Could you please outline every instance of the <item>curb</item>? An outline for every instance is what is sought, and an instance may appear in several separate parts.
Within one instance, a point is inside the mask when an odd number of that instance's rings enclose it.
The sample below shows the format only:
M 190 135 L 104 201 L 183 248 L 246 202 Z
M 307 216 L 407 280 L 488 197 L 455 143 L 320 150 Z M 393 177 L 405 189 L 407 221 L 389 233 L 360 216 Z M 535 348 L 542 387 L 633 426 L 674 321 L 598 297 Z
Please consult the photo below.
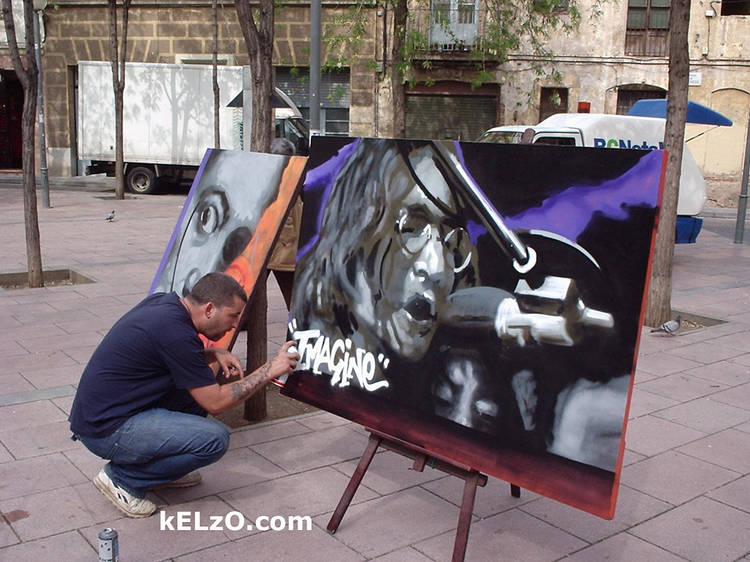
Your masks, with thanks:
M 737 218 L 738 214 L 738 208 L 704 208 L 697 216 L 701 218 Z M 750 210 L 746 210 L 746 218 L 750 218 Z
M 102 175 L 63 177 L 49 177 L 49 186 L 51 191 L 60 191 L 64 190 L 71 191 L 103 192 L 114 191 L 114 179 Z M 23 184 L 23 176 L 20 174 L 0 174 L 0 188 L 20 188 Z M 41 191 L 41 183 L 38 174 L 36 178 L 37 191 Z

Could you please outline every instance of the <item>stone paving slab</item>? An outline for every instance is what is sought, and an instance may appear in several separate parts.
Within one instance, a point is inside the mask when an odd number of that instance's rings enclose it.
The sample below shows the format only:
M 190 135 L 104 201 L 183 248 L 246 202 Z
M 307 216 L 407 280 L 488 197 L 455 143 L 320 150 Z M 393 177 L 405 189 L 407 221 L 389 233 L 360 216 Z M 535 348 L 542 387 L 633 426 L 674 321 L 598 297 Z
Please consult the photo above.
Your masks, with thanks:
M 291 473 L 312 469 L 360 457 L 366 446 L 366 438 L 346 426 L 342 426 L 321 430 L 313 433 L 294 436 L 251 446 L 254 450 L 277 465 Z
M 638 388 L 652 393 L 659 394 L 673 400 L 678 400 L 683 402 L 716 393 L 728 387 L 715 381 L 711 381 L 683 373 L 676 373 L 671 375 L 665 376 L 639 384 Z
M 693 500 L 634 528 L 631 532 L 640 538 L 659 545 L 676 554 L 694 562 L 717 561 L 731 561 L 746 554 L 750 549 L 750 514 L 725 505 L 705 497 L 700 497 Z
M 750 410 L 746 410 L 727 405 L 708 398 L 700 398 L 693 401 L 684 403 L 657 412 L 653 415 L 705 433 L 714 433 L 737 425 L 750 419 Z
M 44 425 L 50 422 L 66 420 L 66 416 L 63 412 L 47 399 L 34 402 L 29 402 L 25 401 L 20 403 L 6 406 L 0 406 L 0 426 L 5 430 L 23 430 L 37 426 Z
M 444 477 L 444 473 L 427 467 L 421 473 L 412 469 L 413 461 L 405 456 L 381 449 L 373 458 L 362 482 L 364 485 L 382 495 L 391 494 L 398 491 Z M 353 474 L 359 459 L 333 466 L 350 478 Z
M 750 434 L 733 429 L 729 429 L 711 435 L 678 448 L 678 451 L 740 473 L 750 473 Z
M 162 489 L 157 494 L 168 501 L 170 505 L 184 502 L 209 495 L 213 495 L 233 489 L 245 487 L 255 483 L 279 478 L 287 474 L 284 470 L 270 462 L 249 448 L 245 447 L 228 451 L 220 460 L 205 471 L 201 485 L 188 488 L 176 489 Z
M 685 372 L 688 375 L 718 382 L 729 387 L 736 386 L 745 383 L 750 382 L 750 353 L 724 361 L 718 362 L 708 366 L 704 366 L 689 370 Z
M 35 427 L 33 431 L 24 432 L 16 430 L 0 431 L 0 441 L 16 460 L 40 456 L 55 452 L 77 449 L 79 445 L 70 438 L 71 434 L 68 422 L 65 420 Z
M 618 495 L 618 501 L 615 516 L 612 520 L 605 520 L 546 498 L 542 498 L 524 505 L 520 509 L 573 535 L 590 543 L 595 543 L 653 517 L 672 508 L 672 505 L 626 486 L 621 486 Z
M 0 444 L 0 464 L 7 462 L 9 462 L 15 460 L 15 459 L 5 447 Z
M 706 496 L 746 512 L 750 512 L 750 476 L 744 476 L 708 493 Z
M 485 518 L 523 505 L 536 500 L 541 496 L 527 490 L 522 490 L 520 498 L 513 497 L 510 492 L 510 485 L 506 482 L 497 479 L 489 478 L 486 486 L 477 488 L 473 514 L 479 518 Z M 422 487 L 437 495 L 459 508 L 462 500 L 464 481 L 453 477 L 444 477 L 422 485 Z
M 19 374 L 5 374 L 0 376 L 0 388 L 3 396 L 34 390 L 35 388 L 29 381 Z
M 684 562 L 684 558 L 671 553 L 655 545 L 626 533 L 621 533 L 581 550 L 566 558 L 566 562 L 600 562 L 604 560 L 613 560 L 632 561 L 641 560 L 651 562 Z
M 628 446 L 636 452 L 649 456 L 664 452 L 684 444 L 699 439 L 707 434 L 651 415 L 647 415 L 629 421 L 626 434 Z
M 642 389 L 640 384 L 636 384 L 633 390 L 629 414 L 630 419 L 638 418 L 656 412 L 667 409 L 680 404 L 677 401 L 661 395 L 652 393 Z
M 429 538 L 446 532 L 455 527 L 458 516 L 458 509 L 453 505 L 419 487 L 417 487 L 349 507 L 336 533 L 336 537 L 344 543 L 368 558 L 388 553 L 392 550 L 423 541 Z M 330 518 L 330 513 L 316 519 L 319 525 L 325 526 Z
M 229 537 L 222 531 L 196 531 L 190 532 L 174 530 L 161 530 L 161 519 L 158 515 L 142 519 L 133 519 L 125 517 L 112 518 L 94 526 L 90 526 L 80 529 L 80 532 L 91 545 L 98 545 L 97 536 L 101 529 L 108 527 L 116 529 L 119 536 L 120 560 L 150 562 L 158 560 L 169 560 L 186 554 L 229 542 Z M 227 514 L 231 508 L 215 496 L 196 502 L 181 504 L 165 511 L 165 518 L 179 511 L 192 514 L 199 511 L 205 514 Z
M 0 481 L 2 485 L 0 489 L 0 501 L 7 499 L 20 498 L 45 491 L 62 488 L 84 482 L 88 479 L 60 453 L 55 453 L 29 459 L 22 459 L 0 464 Z
M 284 421 L 277 423 L 264 425 L 261 427 L 252 426 L 233 433 L 230 440 L 230 450 L 235 448 L 267 442 L 286 437 L 307 433 L 311 432 L 310 428 L 296 421 Z
M 738 478 L 740 474 L 700 459 L 674 451 L 668 451 L 623 468 L 622 483 L 657 498 L 675 505 L 680 504 Z
M 398 549 L 382 556 L 370 559 L 374 562 L 429 562 L 432 560 L 412 547 L 408 547 L 404 548 Z
M 95 560 L 97 532 L 108 525 L 118 529 L 122 560 L 294 560 L 412 562 L 450 559 L 464 481 L 427 469 L 421 474 L 410 469 L 410 461 L 391 452 L 379 451 L 335 535 L 324 529 L 368 440 L 363 428 L 324 411 L 233 430 L 228 454 L 216 465 L 205 468 L 203 485 L 151 495 L 163 512 L 143 520 L 126 519 L 89 482 L 105 463 L 69 438 L 66 420 L 79 375 L 98 342 L 117 318 L 146 295 L 184 200 L 184 194 L 114 200 L 110 192 L 82 186 L 76 191 L 53 189 L 51 209 L 39 209 L 44 268 L 72 269 L 95 282 L 86 284 L 0 291 L 0 465 L 0 560 Z M 613 521 L 605 521 L 523 490 L 520 499 L 510 496 L 508 484 L 493 478 L 477 492 L 466 560 L 654 560 L 750 560 L 750 292 L 750 249 L 704 231 L 696 244 L 675 246 L 672 307 L 726 322 L 671 336 L 642 331 L 617 510 Z M 181 513 L 225 516 L 234 512 L 252 520 L 259 516 L 310 516 L 311 531 L 261 531 L 257 529 L 170 531 L 160 529 L 160 519 Z M 0 181 L 0 271 L 23 271 L 26 265 L 21 191 Z M 268 350 L 273 353 L 285 339 L 286 311 L 274 277 L 269 278 Z M 235 350 L 243 358 L 245 341 L 242 333 Z M 103 219 L 114 207 L 117 219 L 111 224 Z
M 467 550 L 467 560 L 476 561 L 495 560 L 499 558 L 510 560 L 543 561 L 558 560 L 588 544 L 564 531 L 519 510 L 511 510 L 472 524 Z M 453 533 L 447 532 L 439 536 L 419 543 L 415 547 L 436 561 L 446 561 L 450 560 L 454 539 Z
M 36 562 L 47 559 L 72 560 L 95 560 L 97 556 L 97 549 L 85 540 L 78 532 L 73 531 L 34 541 L 30 541 L 3 549 L 2 554 L 8 560 L 19 562 Z
M 750 409 L 750 383 L 742 384 L 712 395 L 712 399 L 727 404 L 740 408 Z
M 202 562 L 206 560 L 219 561 L 246 560 L 256 558 L 266 560 L 303 560 L 313 562 L 353 562 L 366 559 L 344 545 L 334 537 L 319 528 L 313 528 L 313 531 L 289 533 L 283 533 L 264 532 L 229 544 L 225 544 L 188 555 L 177 558 L 177 562 Z
M 287 476 L 274 480 L 254 484 L 220 494 L 221 499 L 250 518 L 255 518 L 260 515 L 303 516 L 315 516 L 329 511 L 336 505 L 348 482 L 348 478 L 329 467 L 325 467 Z M 358 488 L 352 502 L 352 507 L 359 503 L 378 497 L 375 492 L 363 485 Z M 322 527 L 328 523 L 327 518 Z

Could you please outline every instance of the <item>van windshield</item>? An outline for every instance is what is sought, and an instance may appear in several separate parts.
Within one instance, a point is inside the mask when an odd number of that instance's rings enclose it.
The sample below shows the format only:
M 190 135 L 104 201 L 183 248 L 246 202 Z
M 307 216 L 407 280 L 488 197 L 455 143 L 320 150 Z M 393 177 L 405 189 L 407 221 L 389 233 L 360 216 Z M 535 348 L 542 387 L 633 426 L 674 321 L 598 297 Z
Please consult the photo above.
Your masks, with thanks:
M 487 131 L 479 138 L 479 142 L 512 144 L 519 144 L 522 136 L 522 132 L 504 131 Z

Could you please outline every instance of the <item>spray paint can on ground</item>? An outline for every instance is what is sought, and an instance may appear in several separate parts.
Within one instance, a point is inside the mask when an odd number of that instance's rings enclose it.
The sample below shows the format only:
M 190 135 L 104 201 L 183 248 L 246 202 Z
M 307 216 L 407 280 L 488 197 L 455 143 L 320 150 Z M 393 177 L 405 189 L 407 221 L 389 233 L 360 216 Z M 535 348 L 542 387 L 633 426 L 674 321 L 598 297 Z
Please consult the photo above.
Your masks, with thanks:
M 98 534 L 98 546 L 99 562 L 118 562 L 119 558 L 118 547 L 118 536 L 117 531 L 111 528 L 105 528 Z

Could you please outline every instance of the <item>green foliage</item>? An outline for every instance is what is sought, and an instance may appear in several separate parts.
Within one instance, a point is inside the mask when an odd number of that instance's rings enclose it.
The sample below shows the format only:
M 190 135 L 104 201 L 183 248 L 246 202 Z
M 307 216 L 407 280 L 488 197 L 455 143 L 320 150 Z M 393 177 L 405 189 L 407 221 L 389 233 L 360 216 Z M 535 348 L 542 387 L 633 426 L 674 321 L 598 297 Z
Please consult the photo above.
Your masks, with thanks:
M 331 91 L 327 97 L 330 101 L 336 102 L 341 100 L 348 93 L 348 89 L 340 84 L 338 84 L 333 87 Z
M 327 50 L 324 67 L 335 68 L 350 66 L 357 60 L 366 60 L 368 68 L 381 70 L 385 76 L 388 64 L 405 81 L 413 84 L 416 79 L 431 82 L 430 74 L 434 66 L 431 60 L 446 57 L 474 63 L 476 71 L 471 83 L 472 89 L 495 79 L 491 72 L 507 61 L 511 54 L 520 53 L 537 62 L 529 63 L 538 76 L 554 80 L 557 73 L 544 62 L 552 57 L 546 46 L 552 33 L 562 32 L 569 34 L 576 30 L 581 20 L 581 13 L 576 0 L 475 0 L 475 5 L 454 0 L 452 11 L 449 0 L 412 0 L 406 19 L 391 26 L 391 18 L 397 0 L 357 1 L 327 21 L 322 39 Z M 389 24 L 388 44 L 375 56 L 384 66 L 361 52 L 368 33 L 376 10 L 380 25 L 387 16 Z M 477 24 L 477 36 L 469 45 L 456 34 L 457 23 Z M 391 61 L 389 45 L 397 38 L 403 39 L 403 47 Z M 602 3 L 612 0 L 595 0 L 591 18 L 600 15 Z M 431 34 L 439 35 L 439 42 L 429 40 Z
M 325 58 L 320 66 L 323 71 L 351 66 L 358 53 L 362 43 L 367 33 L 367 13 L 375 5 L 371 2 L 358 2 L 350 6 L 343 13 L 335 14 L 329 17 L 323 26 L 323 31 L 321 39 L 326 48 Z
M 484 69 L 480 68 L 477 73 L 476 77 L 472 80 L 471 85 L 471 89 L 475 89 L 479 87 L 485 83 L 493 81 L 493 75 Z
M 309 74 L 307 69 L 305 69 L 302 72 L 299 67 L 293 66 L 289 71 L 291 76 L 292 76 L 301 83 L 303 84 L 309 80 Z

